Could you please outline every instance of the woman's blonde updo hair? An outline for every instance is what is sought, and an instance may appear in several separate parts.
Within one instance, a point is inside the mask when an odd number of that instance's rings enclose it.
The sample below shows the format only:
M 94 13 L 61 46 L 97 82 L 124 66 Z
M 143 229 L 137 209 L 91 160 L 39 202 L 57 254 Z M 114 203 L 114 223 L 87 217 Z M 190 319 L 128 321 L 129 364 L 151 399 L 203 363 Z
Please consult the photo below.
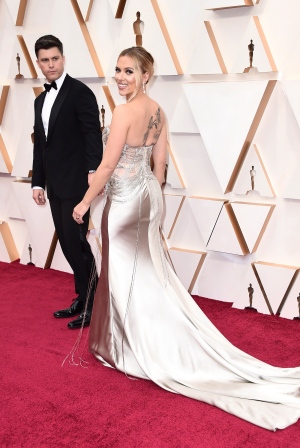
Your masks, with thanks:
M 140 90 L 142 86 L 142 75 L 146 73 L 150 74 L 146 83 L 150 80 L 154 72 L 154 60 L 151 54 L 142 47 L 137 46 L 135 47 L 131 47 L 124 50 L 120 53 L 119 58 L 124 56 L 128 56 L 132 59 L 134 64 L 136 84 L 136 88 L 132 95 L 128 100 L 129 101 L 133 99 L 137 94 Z

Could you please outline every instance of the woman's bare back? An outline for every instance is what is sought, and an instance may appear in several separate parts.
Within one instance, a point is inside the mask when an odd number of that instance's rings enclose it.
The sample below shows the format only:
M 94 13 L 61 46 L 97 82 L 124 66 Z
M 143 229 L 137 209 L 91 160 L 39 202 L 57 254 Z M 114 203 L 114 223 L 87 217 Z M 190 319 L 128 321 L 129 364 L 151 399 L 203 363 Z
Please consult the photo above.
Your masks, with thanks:
M 164 115 L 158 103 L 155 102 L 145 95 L 131 103 L 127 104 L 128 113 L 131 117 L 131 123 L 127 133 L 126 144 L 130 146 L 146 146 L 155 145 L 160 135 L 165 120 Z

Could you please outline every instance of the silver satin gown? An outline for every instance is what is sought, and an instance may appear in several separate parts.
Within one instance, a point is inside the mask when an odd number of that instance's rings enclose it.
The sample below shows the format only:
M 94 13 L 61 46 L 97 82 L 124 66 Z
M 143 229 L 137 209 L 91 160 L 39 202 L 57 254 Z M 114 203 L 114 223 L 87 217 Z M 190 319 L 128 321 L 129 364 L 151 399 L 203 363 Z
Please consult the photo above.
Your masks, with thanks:
M 166 390 L 214 405 L 232 414 L 269 430 L 286 427 L 296 422 L 300 415 L 300 368 L 277 368 L 258 360 L 235 347 L 224 337 L 199 308 L 176 276 L 165 256 L 160 234 L 160 224 L 163 208 L 161 187 L 150 169 L 151 146 L 132 147 L 125 145 L 117 167 L 107 186 L 107 197 L 102 219 L 102 267 L 95 299 L 90 330 L 90 350 L 103 365 L 117 369 L 131 376 L 151 380 Z

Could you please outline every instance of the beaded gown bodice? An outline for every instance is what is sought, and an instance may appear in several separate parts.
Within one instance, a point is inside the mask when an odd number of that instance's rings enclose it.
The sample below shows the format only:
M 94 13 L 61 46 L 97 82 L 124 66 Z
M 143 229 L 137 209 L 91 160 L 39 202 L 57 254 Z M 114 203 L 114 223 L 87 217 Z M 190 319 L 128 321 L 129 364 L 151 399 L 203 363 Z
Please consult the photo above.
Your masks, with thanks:
M 155 178 L 151 170 L 150 161 L 153 145 L 132 146 L 125 144 L 118 162 L 113 174 L 107 184 L 106 191 L 110 199 L 117 202 L 125 202 L 137 196 L 143 185 L 145 178 Z M 106 144 L 110 130 L 108 126 L 103 132 L 103 141 Z

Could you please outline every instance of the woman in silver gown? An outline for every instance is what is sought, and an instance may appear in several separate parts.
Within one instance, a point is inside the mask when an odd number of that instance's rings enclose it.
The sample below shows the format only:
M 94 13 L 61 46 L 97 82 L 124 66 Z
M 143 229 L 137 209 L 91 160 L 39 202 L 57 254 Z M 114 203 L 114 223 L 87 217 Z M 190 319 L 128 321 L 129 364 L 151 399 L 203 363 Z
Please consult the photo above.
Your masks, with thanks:
M 164 176 L 167 138 L 165 118 L 160 106 L 145 94 L 145 85 L 153 74 L 153 57 L 141 47 L 134 47 L 123 51 L 118 59 L 115 76 L 120 95 L 125 96 L 127 102 L 115 108 L 110 129 L 106 129 L 107 139 L 104 157 L 82 202 L 74 208 L 73 218 L 80 224 L 93 199 L 104 189 L 107 197 L 101 224 L 102 240 L 102 267 L 93 309 L 90 333 L 90 350 L 102 364 L 122 371 L 130 376 L 152 380 L 166 390 L 209 403 L 239 417 L 269 430 L 286 427 L 296 422 L 300 415 L 300 368 L 277 368 L 258 360 L 235 347 L 223 336 L 198 307 L 180 282 L 165 257 L 160 234 L 160 224 L 163 208 L 161 186 Z M 154 162 L 154 169 L 149 168 L 151 154 Z

